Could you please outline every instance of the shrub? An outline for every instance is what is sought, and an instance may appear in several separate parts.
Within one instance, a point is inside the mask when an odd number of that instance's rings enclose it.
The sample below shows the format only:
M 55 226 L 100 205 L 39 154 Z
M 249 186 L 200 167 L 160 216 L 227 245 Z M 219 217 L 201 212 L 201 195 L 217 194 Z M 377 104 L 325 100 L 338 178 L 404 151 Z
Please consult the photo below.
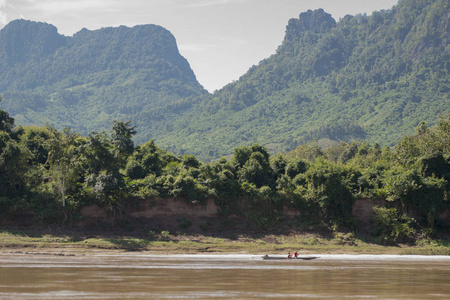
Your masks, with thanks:
M 371 217 L 371 222 L 373 226 L 371 233 L 373 236 L 378 237 L 383 244 L 393 244 L 398 242 L 405 241 L 412 237 L 415 233 L 415 220 L 409 217 L 405 214 L 401 214 L 394 208 L 378 207 L 374 207 L 373 210 L 375 214 Z
M 184 229 L 186 229 L 190 227 L 191 225 L 192 227 L 192 221 L 191 221 L 187 219 L 183 218 L 184 219 L 179 219 L 178 222 L 179 222 L 179 226 Z

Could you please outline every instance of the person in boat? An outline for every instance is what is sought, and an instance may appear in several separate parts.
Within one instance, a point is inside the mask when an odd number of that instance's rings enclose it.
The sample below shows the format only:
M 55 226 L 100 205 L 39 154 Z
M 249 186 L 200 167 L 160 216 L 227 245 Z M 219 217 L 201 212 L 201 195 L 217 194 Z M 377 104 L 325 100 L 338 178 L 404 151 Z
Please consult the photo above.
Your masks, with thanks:
M 287 257 L 288 259 L 293 257 L 292 256 L 290 253 L 290 252 L 288 252 L 288 256 Z
M 298 255 L 297 251 L 295 251 L 294 256 L 296 259 L 298 256 Z

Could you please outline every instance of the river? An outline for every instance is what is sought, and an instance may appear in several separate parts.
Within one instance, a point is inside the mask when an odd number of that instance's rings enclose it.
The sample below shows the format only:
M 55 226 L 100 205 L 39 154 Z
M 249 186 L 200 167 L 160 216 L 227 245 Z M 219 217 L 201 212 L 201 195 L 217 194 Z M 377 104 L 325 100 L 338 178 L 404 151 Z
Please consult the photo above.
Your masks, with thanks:
M 248 255 L 182 255 L 172 256 L 132 254 L 122 255 L 87 255 L 65 256 L 14 254 L 0 254 L 0 299 L 450 299 L 450 257 L 444 256 L 337 255 L 316 255 L 318 259 L 308 260 L 262 260 L 260 256 Z

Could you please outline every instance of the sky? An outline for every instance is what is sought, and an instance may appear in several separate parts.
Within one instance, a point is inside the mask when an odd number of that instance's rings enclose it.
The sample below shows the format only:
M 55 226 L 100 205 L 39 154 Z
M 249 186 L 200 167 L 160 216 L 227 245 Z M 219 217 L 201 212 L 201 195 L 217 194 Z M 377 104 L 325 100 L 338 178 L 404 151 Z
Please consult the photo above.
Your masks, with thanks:
M 322 8 L 337 21 L 348 14 L 355 15 L 360 13 L 369 15 L 374 11 L 392 8 L 399 0 L 228 0 L 0 0 L 0 29 L 15 18 L 49 23 L 57 27 L 60 34 L 70 36 L 84 28 L 95 30 L 103 27 L 132 26 L 143 24 L 155 24 L 165 27 L 175 36 L 180 53 L 187 59 L 198 80 L 208 91 L 212 92 L 239 78 L 251 67 L 273 54 L 282 42 L 289 19 L 298 17 L 301 12 Z

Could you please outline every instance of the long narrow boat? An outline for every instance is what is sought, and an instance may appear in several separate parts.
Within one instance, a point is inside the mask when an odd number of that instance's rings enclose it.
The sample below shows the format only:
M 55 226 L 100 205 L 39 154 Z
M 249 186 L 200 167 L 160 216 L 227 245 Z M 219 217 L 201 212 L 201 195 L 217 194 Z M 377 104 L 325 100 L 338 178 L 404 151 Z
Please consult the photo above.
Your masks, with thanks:
M 311 260 L 319 258 L 314 256 L 298 257 L 292 257 L 288 258 L 287 256 L 272 256 L 266 255 L 261 257 L 263 258 L 261 259 L 266 260 L 285 260 L 289 259 L 298 260 Z

